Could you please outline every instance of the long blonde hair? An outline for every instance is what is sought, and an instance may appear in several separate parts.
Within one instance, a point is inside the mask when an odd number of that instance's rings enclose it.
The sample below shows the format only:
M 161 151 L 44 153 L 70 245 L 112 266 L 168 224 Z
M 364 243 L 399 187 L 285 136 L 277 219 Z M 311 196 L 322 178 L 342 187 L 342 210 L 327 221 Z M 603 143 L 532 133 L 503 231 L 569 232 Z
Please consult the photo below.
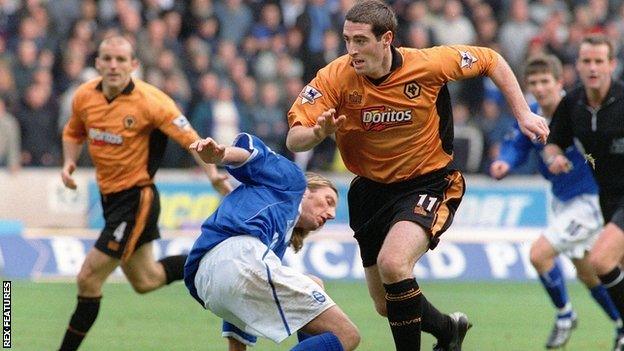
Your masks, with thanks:
M 317 173 L 311 172 L 306 172 L 305 176 L 306 176 L 308 190 L 312 192 L 318 189 L 326 187 L 331 188 L 338 196 L 338 191 L 336 187 L 331 180 Z M 290 244 L 293 248 L 294 252 L 298 252 L 302 248 L 303 244 L 303 240 L 306 238 L 310 231 L 295 227 L 291 237 Z

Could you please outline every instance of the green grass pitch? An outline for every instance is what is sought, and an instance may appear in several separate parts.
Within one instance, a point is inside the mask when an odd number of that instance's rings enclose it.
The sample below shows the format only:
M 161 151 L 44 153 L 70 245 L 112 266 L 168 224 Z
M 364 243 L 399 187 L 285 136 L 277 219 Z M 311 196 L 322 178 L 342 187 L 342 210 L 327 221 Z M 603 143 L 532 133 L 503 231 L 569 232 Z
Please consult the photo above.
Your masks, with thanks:
M 197 304 L 188 294 L 183 284 L 177 283 L 145 295 L 136 295 L 126 283 L 105 284 L 103 301 L 98 319 L 80 350 L 96 351 L 173 350 L 226 350 L 225 343 L 220 336 L 220 320 Z M 420 284 L 427 298 L 444 312 L 465 311 L 475 325 L 465 339 L 464 349 L 468 351 L 523 350 L 542 350 L 553 320 L 554 313 L 545 293 L 537 283 L 481 282 L 466 283 L 425 281 Z M 40 351 L 57 349 L 75 304 L 76 287 L 70 283 L 37 283 L 14 281 L 12 288 L 12 335 L 13 349 Z M 393 351 L 391 336 L 386 321 L 375 313 L 364 282 L 339 282 L 326 282 L 326 290 L 359 327 L 363 339 L 358 350 L 371 351 Z M 579 316 L 579 325 L 567 346 L 568 351 L 611 350 L 614 334 L 612 324 L 591 298 L 588 291 L 575 282 L 569 284 L 569 293 Z M 273 351 L 288 350 L 297 341 L 294 336 L 279 345 L 263 339 L 251 351 Z M 434 340 L 430 335 L 423 335 L 422 350 L 430 350 Z

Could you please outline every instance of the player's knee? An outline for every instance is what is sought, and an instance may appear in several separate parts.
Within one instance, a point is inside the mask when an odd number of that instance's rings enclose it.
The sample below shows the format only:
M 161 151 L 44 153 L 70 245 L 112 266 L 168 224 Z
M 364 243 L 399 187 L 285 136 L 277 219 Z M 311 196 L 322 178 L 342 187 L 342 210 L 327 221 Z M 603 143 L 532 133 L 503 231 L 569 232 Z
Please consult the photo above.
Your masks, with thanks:
M 577 269 L 577 277 L 586 287 L 591 289 L 592 288 L 600 284 L 600 282 L 598 278 L 593 272 L 593 271 L 590 272 L 582 270 Z
M 593 268 L 596 274 L 601 275 L 608 274 L 606 273 L 610 272 L 617 263 L 608 262 L 601 253 L 592 250 L 589 255 L 588 259 L 590 264 Z
M 387 317 L 387 307 L 385 301 L 379 302 L 375 301 L 375 309 L 377 313 L 383 317 Z
M 345 331 L 343 338 L 343 348 L 347 351 L 355 350 L 359 344 L 361 339 L 360 333 L 359 332 L 355 326 L 352 326 Z
M 77 276 L 77 283 L 80 296 L 81 295 L 85 295 L 89 296 L 96 295 L 99 293 L 102 284 L 92 270 L 83 267 Z
M 383 280 L 388 281 L 397 281 L 403 279 L 407 275 L 411 275 L 411 271 L 408 267 L 406 260 L 402 258 L 395 255 L 380 255 L 377 260 L 377 265 L 381 276 Z
M 543 272 L 548 264 L 547 259 L 544 257 L 543 252 L 540 248 L 534 245 L 532 245 L 529 254 L 529 258 L 531 263 L 533 267 L 535 267 L 538 272 Z
M 134 280 L 130 280 L 131 286 L 132 286 L 134 291 L 139 294 L 143 294 L 147 293 L 156 289 L 157 287 L 149 281 L 148 280 L 138 279 L 132 279 Z
M 347 323 L 341 325 L 334 333 L 338 338 L 344 349 L 346 351 L 354 350 L 360 343 L 360 334 L 357 328 L 351 323 Z

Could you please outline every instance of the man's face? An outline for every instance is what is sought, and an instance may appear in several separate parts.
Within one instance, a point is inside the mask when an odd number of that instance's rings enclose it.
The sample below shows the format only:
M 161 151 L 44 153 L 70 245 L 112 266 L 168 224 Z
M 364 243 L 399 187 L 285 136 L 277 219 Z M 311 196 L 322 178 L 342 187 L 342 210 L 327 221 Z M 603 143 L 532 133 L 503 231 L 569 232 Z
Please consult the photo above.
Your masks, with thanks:
M 392 36 L 391 32 L 384 33 L 379 41 L 372 32 L 372 25 L 368 24 L 353 22 L 347 20 L 344 24 L 343 31 L 343 35 L 348 53 L 351 57 L 353 66 L 358 75 L 366 75 L 373 78 L 378 78 L 386 74 L 383 68 L 383 57 L 385 49 L 392 42 Z
M 329 187 L 323 187 L 313 190 L 308 190 L 302 201 L 300 217 L 296 226 L 305 230 L 314 230 L 318 229 L 325 224 L 326 221 L 335 218 L 337 199 L 337 194 Z
M 537 73 L 527 76 L 526 81 L 527 87 L 529 91 L 536 99 L 539 105 L 543 107 L 547 106 L 548 107 L 558 104 L 561 97 L 562 84 L 562 80 L 556 80 L 554 76 L 550 73 L 542 72 L 544 73 Z
M 594 45 L 587 43 L 582 43 L 579 50 L 579 56 L 576 65 L 581 81 L 587 89 L 592 89 L 599 90 L 604 88 L 608 88 L 611 82 L 611 77 L 616 67 L 616 63 L 614 59 L 609 60 L 609 47 L 605 44 Z
M 129 43 L 114 41 L 102 45 L 99 50 L 99 54 L 96 60 L 96 68 L 104 80 L 102 82 L 104 88 L 116 90 L 122 90 L 129 82 L 131 73 L 138 67 L 138 61 L 132 58 L 132 49 Z

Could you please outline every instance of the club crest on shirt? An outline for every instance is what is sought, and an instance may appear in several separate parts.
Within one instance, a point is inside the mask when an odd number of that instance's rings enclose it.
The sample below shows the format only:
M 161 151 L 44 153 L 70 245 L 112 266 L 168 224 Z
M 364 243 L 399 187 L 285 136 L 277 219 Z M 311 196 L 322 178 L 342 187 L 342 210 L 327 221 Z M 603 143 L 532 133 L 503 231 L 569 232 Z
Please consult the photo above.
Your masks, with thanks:
M 357 92 L 358 91 L 354 91 L 348 95 L 348 99 L 349 103 L 354 104 L 360 104 L 362 103 L 363 95 Z
M 318 291 L 314 290 L 312 293 L 313 298 L 319 302 L 320 303 L 322 303 L 326 301 L 326 298 L 324 294 Z
M 461 62 L 460 67 L 462 68 L 466 68 L 471 69 L 474 62 L 475 63 L 478 59 L 468 51 L 460 51 Z
M 421 89 L 419 85 L 416 81 L 410 81 L 404 85 L 404 93 L 409 99 L 413 99 L 419 96 L 420 94 Z
M 127 129 L 131 129 L 135 126 L 136 122 L 135 118 L 131 115 L 127 115 L 123 120 L 124 127 Z
M 322 97 L 322 93 L 312 86 L 310 85 L 306 85 L 303 89 L 299 95 L 301 98 L 301 104 L 309 103 L 312 104 L 319 98 Z

